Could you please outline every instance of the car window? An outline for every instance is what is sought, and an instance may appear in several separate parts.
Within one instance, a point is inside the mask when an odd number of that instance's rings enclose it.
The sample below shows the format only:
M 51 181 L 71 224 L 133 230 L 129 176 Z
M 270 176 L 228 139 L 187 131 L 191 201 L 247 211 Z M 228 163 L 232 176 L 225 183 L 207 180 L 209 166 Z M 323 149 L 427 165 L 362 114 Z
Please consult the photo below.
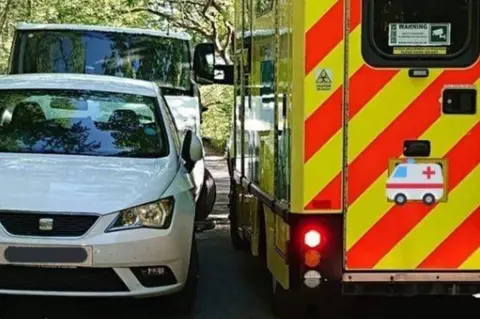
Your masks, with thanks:
M 400 166 L 399 168 L 398 166 L 395 172 L 393 177 L 398 178 L 406 178 L 407 176 L 407 167 L 403 166 Z
M 382 66 L 386 61 L 390 61 L 389 65 L 408 66 L 407 62 L 419 63 L 422 59 L 434 64 L 447 66 L 473 64 L 478 58 L 478 4 L 477 0 L 364 0 L 364 16 L 365 20 L 363 38 L 363 52 L 369 62 L 376 66 Z
M 12 73 L 85 73 L 133 78 L 157 82 L 161 86 L 188 94 L 192 89 L 190 77 L 190 51 L 188 41 L 173 38 L 135 34 L 127 34 L 114 32 L 69 30 L 48 31 L 21 31 L 17 32 L 14 50 Z
M 63 90 L 0 90 L 0 110 L 3 110 L 0 132 L 0 152 L 48 153 L 105 156 L 134 157 L 163 157 L 169 155 L 169 147 L 167 135 L 157 110 L 158 105 L 155 98 L 138 95 L 95 91 Z
M 177 153 L 179 153 L 181 149 L 181 143 L 180 138 L 178 133 L 178 129 L 175 122 L 173 115 L 169 106 L 168 107 L 168 103 L 164 100 L 165 101 L 164 105 L 167 107 L 163 108 L 166 110 L 167 115 L 166 120 L 172 134 L 175 145 L 175 146 Z

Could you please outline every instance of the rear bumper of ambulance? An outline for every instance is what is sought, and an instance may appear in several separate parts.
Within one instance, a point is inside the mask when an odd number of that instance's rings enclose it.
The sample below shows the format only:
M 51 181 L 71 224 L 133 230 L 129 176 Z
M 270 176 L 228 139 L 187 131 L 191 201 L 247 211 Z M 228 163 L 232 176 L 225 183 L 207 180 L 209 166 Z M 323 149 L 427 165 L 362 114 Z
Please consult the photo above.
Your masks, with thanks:
M 460 295 L 471 296 L 480 294 L 480 272 L 383 272 L 379 273 L 365 272 L 348 272 L 343 274 L 342 283 L 342 294 L 349 295 L 379 295 L 383 296 L 387 295 L 404 296 L 427 296 L 438 295 L 436 296 Z

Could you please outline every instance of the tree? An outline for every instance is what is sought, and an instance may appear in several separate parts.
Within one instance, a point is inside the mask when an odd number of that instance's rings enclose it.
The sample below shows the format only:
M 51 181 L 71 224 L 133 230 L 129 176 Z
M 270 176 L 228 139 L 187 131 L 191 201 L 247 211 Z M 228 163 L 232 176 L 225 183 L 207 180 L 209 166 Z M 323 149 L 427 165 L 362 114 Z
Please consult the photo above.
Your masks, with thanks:
M 234 28 L 232 23 L 233 15 L 233 0 L 127 0 L 130 7 L 129 14 L 137 12 L 147 12 L 167 22 L 169 27 L 193 33 L 197 36 L 197 41 L 207 39 L 213 42 L 217 53 L 225 62 L 230 64 L 232 61 L 230 56 L 232 43 L 234 34 Z

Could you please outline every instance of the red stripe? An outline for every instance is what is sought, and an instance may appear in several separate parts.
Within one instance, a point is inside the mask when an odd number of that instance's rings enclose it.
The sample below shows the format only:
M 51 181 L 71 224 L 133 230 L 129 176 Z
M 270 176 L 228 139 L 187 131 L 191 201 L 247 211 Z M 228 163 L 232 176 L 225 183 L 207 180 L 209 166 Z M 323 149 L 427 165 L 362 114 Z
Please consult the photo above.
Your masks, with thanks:
M 325 103 L 316 110 L 305 122 L 305 162 L 307 162 L 321 147 L 327 143 L 342 126 L 342 104 L 343 86 L 335 91 L 325 102 Z
M 305 163 L 328 142 L 342 126 L 342 103 L 343 87 L 340 87 L 320 106 L 316 110 L 307 120 L 305 124 Z M 389 82 L 398 71 L 393 71 L 389 70 L 380 72 L 371 68 L 364 64 L 350 79 L 350 88 L 365 93 L 357 98 L 350 100 L 350 118 L 357 114 L 370 99 Z M 336 40 L 333 46 L 323 42 L 323 39 L 320 43 L 315 38 L 321 32 L 326 33 L 324 28 L 326 24 L 329 37 L 331 28 L 328 26 L 331 22 L 322 22 L 323 18 L 327 19 L 328 15 L 339 15 L 337 7 L 341 6 L 343 11 L 343 1 L 338 1 L 330 10 L 318 23 L 307 32 L 306 49 L 306 73 L 308 74 L 343 38 L 343 34 Z M 350 30 L 354 29 L 361 23 L 361 0 L 351 0 Z M 337 26 L 338 23 L 331 24 Z
M 406 140 L 418 139 L 440 116 L 440 108 L 439 101 L 442 89 L 445 85 L 466 84 L 474 83 L 479 77 L 480 73 L 480 63 L 477 63 L 473 68 L 456 71 L 446 71 L 441 75 L 403 112 L 349 165 L 349 187 L 348 191 L 349 195 L 349 202 L 351 205 L 388 167 L 388 161 L 392 158 L 398 158 L 402 155 L 403 142 Z M 329 198 L 340 201 L 341 191 L 341 172 L 315 197 L 315 200 Z M 352 94 L 357 94 L 357 93 L 351 90 Z M 307 206 L 310 207 L 311 203 Z
M 443 189 L 444 185 L 445 184 L 438 184 L 418 183 L 398 183 L 392 184 L 394 183 L 390 184 L 387 184 L 386 188 L 389 189 L 431 189 L 438 188 Z
M 457 269 L 471 256 L 475 253 L 480 246 L 480 205 L 468 218 L 429 255 L 418 267 L 421 269 Z
M 408 203 L 404 206 L 393 206 L 362 238 L 348 251 L 348 268 L 364 268 L 368 269 L 372 268 L 405 236 L 422 220 L 423 220 L 436 205 L 428 206 L 421 203 Z M 448 185 L 447 189 L 450 191 L 456 187 L 478 164 L 480 159 L 479 152 L 471 151 L 478 147 L 478 142 L 480 139 L 480 122 L 458 143 L 452 149 L 446 156 L 450 168 Z
M 355 92 L 355 94 L 350 94 L 349 99 L 349 118 L 350 120 L 369 102 L 392 80 L 394 76 L 398 74 L 399 70 L 383 70 L 381 71 L 373 69 L 367 65 L 363 65 L 351 78 L 349 92 Z
M 326 144 L 342 127 L 342 103 L 343 87 L 340 87 L 305 121 L 305 163 Z M 362 92 L 362 94 L 355 95 L 350 99 L 349 112 L 350 120 L 399 72 L 397 71 L 381 71 L 375 70 L 366 65 L 364 65 L 353 74 L 350 80 L 350 89 L 354 92 Z
M 339 0 L 330 9 L 318 22 L 307 31 L 306 36 L 306 42 L 305 73 L 308 74 L 341 42 L 344 36 L 344 0 Z M 361 0 L 353 0 L 351 3 L 351 8 L 350 31 L 352 31 L 361 23 Z
M 343 27 L 343 20 L 344 14 L 343 10 L 344 4 L 344 0 L 338 0 L 329 10 L 325 15 L 321 17 L 313 27 L 306 32 L 306 45 L 305 50 L 306 54 L 305 61 L 305 73 L 309 74 L 327 55 L 330 52 L 342 41 L 344 32 Z

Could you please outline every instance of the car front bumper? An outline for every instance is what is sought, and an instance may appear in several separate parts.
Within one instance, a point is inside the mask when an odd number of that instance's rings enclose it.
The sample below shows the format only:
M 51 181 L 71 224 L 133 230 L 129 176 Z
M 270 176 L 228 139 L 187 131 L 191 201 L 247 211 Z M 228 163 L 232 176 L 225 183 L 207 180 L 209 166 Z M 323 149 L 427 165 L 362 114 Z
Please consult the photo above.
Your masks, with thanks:
M 0 225 L 0 294 L 55 296 L 113 297 L 148 297 L 169 294 L 179 291 L 183 286 L 187 277 L 193 229 L 194 207 L 190 198 L 190 204 L 176 203 L 171 228 L 167 230 L 149 229 L 140 229 L 105 232 L 117 215 L 103 215 L 82 238 L 57 238 L 12 236 Z M 4 252 L 12 247 L 43 249 L 72 248 L 86 251 L 87 256 L 84 260 L 75 262 L 60 262 L 42 261 L 22 262 L 14 261 Z M 64 250 L 58 250 L 59 255 L 63 254 Z M 57 250 L 53 250 L 49 254 L 56 254 Z

